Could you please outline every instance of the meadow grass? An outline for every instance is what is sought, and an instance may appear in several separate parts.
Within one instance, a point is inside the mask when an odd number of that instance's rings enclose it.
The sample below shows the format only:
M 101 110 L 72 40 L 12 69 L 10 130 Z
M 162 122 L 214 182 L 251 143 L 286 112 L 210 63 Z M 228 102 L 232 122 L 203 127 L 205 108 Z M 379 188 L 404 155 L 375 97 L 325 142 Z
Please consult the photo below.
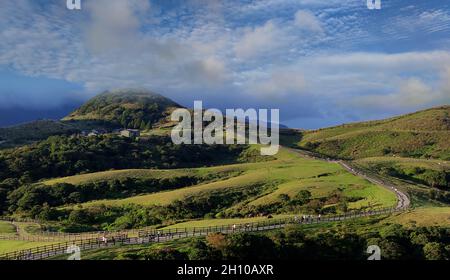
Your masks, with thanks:
M 200 193 L 218 190 L 222 189 L 239 188 L 243 186 L 266 181 L 262 171 L 259 172 L 252 172 L 243 175 L 220 181 L 188 187 L 178 189 L 169 191 L 165 191 L 144 195 L 135 196 L 128 198 L 116 200 L 102 200 L 89 202 L 82 204 L 85 207 L 104 204 L 109 205 L 140 204 L 138 205 L 166 205 L 176 200 L 180 200 L 188 196 L 192 196 Z
M 406 212 L 396 214 L 391 216 L 385 220 L 385 222 L 392 223 L 396 223 L 404 225 L 409 227 L 416 226 L 439 226 L 450 227 L 450 207 L 421 207 L 419 208 L 411 209 Z
M 16 231 L 15 227 L 12 223 L 4 221 L 0 221 L 0 234 L 14 234 Z
M 96 182 L 120 180 L 128 178 L 143 179 L 149 179 L 153 178 L 157 179 L 178 177 L 185 176 L 201 176 L 211 174 L 229 173 L 235 171 L 245 170 L 245 164 L 232 164 L 230 165 L 226 165 L 210 167 L 174 169 L 132 169 L 114 170 L 90 173 L 65 177 L 46 180 L 42 181 L 41 183 L 49 186 L 60 183 L 67 183 L 75 185 L 78 185 Z
M 403 169 L 407 169 L 419 167 L 419 168 L 430 169 L 440 171 L 446 170 L 450 170 L 450 163 L 449 161 L 433 159 L 419 159 L 415 158 L 395 157 L 373 157 L 369 158 L 362 159 L 354 161 L 361 165 L 367 167 L 378 164 L 388 166 L 393 166 L 393 165 L 401 167 Z
M 40 242 L 12 240 L 0 240 L 0 254 L 3 254 L 16 251 L 25 250 L 37 247 L 42 246 L 53 244 L 58 242 Z
M 241 224 L 261 222 L 269 222 L 278 219 L 290 218 L 295 216 L 295 214 L 282 214 L 280 215 L 273 215 L 273 219 L 269 219 L 266 217 L 262 217 L 240 218 L 218 219 L 211 219 L 195 220 L 184 222 L 179 223 L 164 227 L 164 229 L 187 228 L 187 229 L 203 227 L 227 226 L 231 226 L 235 224 Z
M 149 178 L 167 178 L 194 174 L 195 170 L 182 169 L 180 170 L 164 170 L 142 169 L 127 169 L 125 170 L 115 170 L 92 173 L 72 176 L 53 179 L 42 181 L 43 184 L 48 185 L 53 185 L 59 183 L 67 183 L 76 185 L 94 182 L 125 179 L 126 178 L 140 178 L 144 179 Z
M 239 175 L 221 180 L 173 190 L 135 196 L 123 199 L 90 201 L 82 204 L 83 208 L 102 204 L 116 206 L 128 204 L 151 205 L 167 205 L 176 200 L 181 200 L 189 196 L 193 196 L 207 192 L 243 188 L 257 184 L 265 184 L 276 182 L 275 187 L 268 193 L 254 198 L 248 202 L 254 205 L 269 204 L 277 200 L 280 194 L 287 194 L 292 197 L 303 189 L 309 190 L 315 198 L 323 197 L 337 190 L 341 190 L 345 196 L 362 198 L 362 200 L 350 204 L 350 208 L 356 208 L 369 205 L 376 206 L 395 206 L 396 199 L 393 193 L 379 186 L 374 185 L 366 180 L 349 173 L 337 163 L 328 162 L 301 157 L 297 152 L 286 149 L 281 149 L 275 160 L 266 162 L 247 163 L 195 169 L 198 174 L 228 170 L 237 170 L 241 172 Z M 95 177 L 101 175 L 90 174 Z M 160 172 L 171 172 L 170 170 Z

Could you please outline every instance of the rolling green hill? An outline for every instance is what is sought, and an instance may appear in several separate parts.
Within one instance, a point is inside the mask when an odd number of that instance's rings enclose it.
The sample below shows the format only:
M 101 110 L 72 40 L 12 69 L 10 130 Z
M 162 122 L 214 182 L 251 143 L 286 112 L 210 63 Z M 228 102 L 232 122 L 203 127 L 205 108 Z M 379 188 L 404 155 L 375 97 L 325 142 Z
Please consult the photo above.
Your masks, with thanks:
M 442 106 L 383 120 L 346 124 L 334 127 L 310 131 L 303 132 L 302 138 L 298 145 L 303 148 L 317 152 L 329 156 L 338 158 L 353 159 L 390 155 L 408 157 L 427 158 L 450 159 L 450 106 Z
M 140 226 L 163 224 L 202 218 L 232 218 L 255 217 L 265 214 L 317 213 L 332 213 L 346 211 L 350 209 L 366 209 L 372 207 L 382 207 L 395 205 L 395 196 L 392 192 L 345 171 L 339 164 L 305 158 L 290 150 L 282 149 L 275 160 L 263 162 L 248 163 L 193 169 L 189 169 L 190 173 L 209 174 L 225 172 L 231 175 L 211 181 L 173 189 L 167 189 L 150 193 L 143 193 L 123 198 L 94 200 L 79 204 L 69 204 L 56 208 L 55 218 L 62 215 L 75 216 L 82 209 L 84 215 L 95 215 L 95 219 L 90 219 L 91 229 L 100 229 L 99 222 L 111 228 L 134 227 L 139 225 L 134 221 L 139 221 Z M 105 172 L 63 178 L 57 182 L 75 182 L 80 183 L 103 177 Z M 109 173 L 109 181 L 119 176 L 124 176 L 119 172 Z M 148 214 L 138 220 L 134 218 L 135 212 Z M 128 176 L 141 176 L 138 171 L 128 171 Z M 116 213 L 104 218 L 102 213 Z M 153 172 L 150 176 L 161 176 Z M 160 170 L 156 173 L 163 173 L 168 171 Z M 51 185 L 55 180 L 45 182 Z M 185 172 L 183 169 L 176 172 Z
M 156 124 L 165 122 L 172 110 L 181 106 L 171 100 L 160 95 L 146 90 L 132 89 L 117 90 L 107 91 L 91 99 L 82 106 L 63 119 L 65 121 L 79 121 L 92 120 L 109 122 L 112 124 L 127 128 L 150 129 Z

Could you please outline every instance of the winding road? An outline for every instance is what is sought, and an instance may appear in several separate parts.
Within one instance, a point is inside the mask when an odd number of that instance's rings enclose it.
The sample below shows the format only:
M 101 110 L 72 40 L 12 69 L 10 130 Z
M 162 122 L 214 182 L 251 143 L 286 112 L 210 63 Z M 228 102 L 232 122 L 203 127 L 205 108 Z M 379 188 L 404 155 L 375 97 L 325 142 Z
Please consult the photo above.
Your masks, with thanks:
M 363 178 L 369 181 L 374 184 L 381 186 L 395 193 L 398 202 L 396 208 L 397 209 L 401 209 L 408 208 L 410 205 L 410 200 L 408 196 L 404 193 L 399 190 L 396 186 L 390 184 L 374 178 L 351 166 L 347 163 L 343 161 L 337 161 L 341 166 L 351 173 L 355 175 Z

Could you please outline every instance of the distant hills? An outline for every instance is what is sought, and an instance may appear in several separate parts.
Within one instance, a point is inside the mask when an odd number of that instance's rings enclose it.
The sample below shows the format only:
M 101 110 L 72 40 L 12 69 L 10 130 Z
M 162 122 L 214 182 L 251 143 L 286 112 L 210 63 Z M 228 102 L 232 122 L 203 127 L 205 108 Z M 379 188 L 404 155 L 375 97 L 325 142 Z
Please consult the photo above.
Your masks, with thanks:
M 175 102 L 161 95 L 142 89 L 118 89 L 116 90 L 106 91 L 89 100 L 60 121 L 56 120 L 40 120 L 5 128 L 0 128 L 0 148 L 7 148 L 27 144 L 36 141 L 43 140 L 53 135 L 73 134 L 83 130 L 102 129 L 110 130 L 120 128 L 152 129 L 152 128 L 165 125 L 170 124 L 169 118 L 172 110 L 182 107 Z
M 6 128 L 0 128 L 0 147 L 17 146 L 15 145 L 27 144 L 31 142 L 45 139 L 50 136 L 55 135 L 75 133 L 77 130 L 74 126 L 59 121 L 49 120 L 40 120 L 36 121 Z
M 395 117 L 383 120 L 346 124 L 334 127 L 310 131 L 306 131 L 302 133 L 302 138 L 298 145 L 303 148 L 336 158 L 356 159 L 360 158 L 389 155 L 394 156 L 436 158 L 450 160 L 450 106 L 442 106 L 409 114 Z
M 0 128 L 4 128 L 14 126 L 31 122 L 38 120 L 44 120 L 48 119 L 55 120 L 61 119 L 76 108 L 77 108 L 84 103 L 79 100 L 69 100 L 65 103 L 52 108 L 52 106 L 48 107 L 46 106 L 34 108 L 15 106 L 9 104 L 5 108 L 5 106 L 0 109 Z
M 282 127 L 280 140 L 283 145 L 294 146 L 313 151 L 335 158 L 354 159 L 381 156 L 400 156 L 405 157 L 450 159 L 450 106 L 442 106 L 383 120 L 346 124 L 334 127 L 308 131 L 295 130 Z M 0 147 L 11 147 L 45 139 L 52 135 L 71 134 L 84 130 L 99 128 L 135 128 L 145 130 L 174 125 L 169 120 L 171 112 L 175 109 L 183 107 L 175 102 L 159 94 L 143 89 L 121 89 L 103 92 L 87 102 L 60 121 L 43 120 L 8 128 L 0 128 Z

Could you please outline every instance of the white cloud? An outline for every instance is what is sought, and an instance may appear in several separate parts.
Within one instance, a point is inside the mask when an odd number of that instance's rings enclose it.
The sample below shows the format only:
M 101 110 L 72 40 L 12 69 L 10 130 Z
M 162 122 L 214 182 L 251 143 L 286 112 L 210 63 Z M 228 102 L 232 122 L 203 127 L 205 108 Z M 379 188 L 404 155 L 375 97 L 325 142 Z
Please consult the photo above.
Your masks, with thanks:
M 266 54 L 266 53 L 281 47 L 285 43 L 286 35 L 282 29 L 277 26 L 274 21 L 270 20 L 263 25 L 252 28 L 244 28 L 242 36 L 235 46 L 235 51 L 238 58 L 249 58 L 258 56 Z
M 384 95 L 376 94 L 371 94 L 369 95 L 356 97 L 352 102 L 356 105 L 371 109 L 377 110 L 383 108 L 389 111 L 401 109 L 417 108 L 426 104 L 431 104 L 435 101 L 442 100 L 442 96 L 440 92 L 435 91 L 428 85 L 418 78 L 414 77 L 400 81 L 398 85 L 398 91 Z
M 237 85 L 239 90 L 252 98 L 257 98 L 261 100 L 269 100 L 281 107 L 283 114 L 294 115 L 303 113 L 312 108 L 319 108 L 320 112 L 332 119 L 348 115 L 363 115 L 376 118 L 380 113 L 387 114 L 393 114 L 402 113 L 437 105 L 450 103 L 450 53 L 442 51 L 433 52 L 415 52 L 394 54 L 376 53 L 343 53 L 331 55 L 320 55 L 312 57 L 304 57 L 293 62 L 241 73 Z
M 322 33 L 323 31 L 322 25 L 320 21 L 311 11 L 304 10 L 300 10 L 296 12 L 295 17 L 295 25 L 299 28 L 303 30 L 305 30 L 313 32 L 318 32 Z
M 416 52 L 396 54 L 368 53 L 355 53 L 327 56 L 312 58 L 301 64 L 309 70 L 306 80 L 310 82 L 312 88 L 324 91 L 319 94 L 341 108 L 352 108 L 366 113 L 387 112 L 395 113 L 408 111 L 446 103 L 450 103 L 450 85 L 448 81 L 450 77 L 450 72 L 447 65 L 450 65 L 450 52 L 437 51 L 435 52 Z
M 442 69 L 450 60 L 450 52 L 444 51 L 430 51 L 428 52 L 408 52 L 388 54 L 384 53 L 362 52 L 349 53 L 345 54 L 327 55 L 314 59 L 314 62 L 322 65 L 326 65 L 334 68 L 330 71 L 334 71 L 337 69 L 345 70 L 350 69 L 356 69 L 360 71 L 364 70 L 374 72 L 390 70 L 399 72 L 403 70 L 410 71 L 418 71 Z
M 251 73 L 247 73 L 247 79 L 242 85 L 243 91 L 252 96 L 264 98 L 278 99 L 283 98 L 289 98 L 293 96 L 299 96 L 308 94 L 307 89 L 307 83 L 301 70 L 297 69 L 281 68 L 276 69 L 270 69 L 266 74 L 265 72 L 261 73 L 255 72 Z
M 90 1 L 86 3 L 86 9 L 90 15 L 90 20 L 85 28 L 86 35 L 88 39 L 88 46 L 93 50 L 99 52 L 106 51 L 112 49 L 124 48 L 131 47 L 138 39 L 138 30 L 140 26 L 139 17 L 139 13 L 146 13 L 150 8 L 149 2 L 145 0 L 133 0 L 129 1 L 117 0 L 98 0 L 94 1 Z

